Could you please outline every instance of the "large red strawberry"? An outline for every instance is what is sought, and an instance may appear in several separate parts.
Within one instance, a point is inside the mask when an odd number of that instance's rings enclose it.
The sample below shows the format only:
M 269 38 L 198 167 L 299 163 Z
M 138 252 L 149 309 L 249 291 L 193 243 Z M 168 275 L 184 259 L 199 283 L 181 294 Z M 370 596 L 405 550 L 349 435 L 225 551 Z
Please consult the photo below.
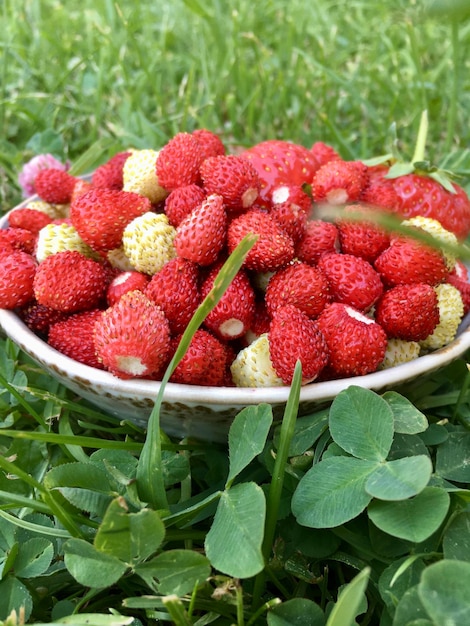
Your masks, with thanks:
M 259 194 L 261 183 L 257 171 L 249 161 L 236 155 L 220 155 L 206 158 L 200 167 L 200 172 L 204 189 L 207 194 L 217 194 L 222 196 L 226 208 L 236 211 L 241 211 L 252 206 Z
M 301 360 L 302 368 L 302 384 L 306 384 L 316 379 L 328 362 L 328 348 L 325 339 L 319 329 L 317 322 L 311 319 L 299 309 L 293 305 L 289 304 L 278 308 L 274 313 L 268 336 L 270 357 L 275 371 L 285 384 L 291 384 L 297 360 Z
M 72 314 L 65 319 L 50 326 L 48 337 L 48 342 L 51 346 L 67 356 L 79 362 L 99 369 L 103 369 L 103 365 L 99 360 L 97 356 L 94 340 L 94 328 L 97 320 L 101 318 L 103 311 L 99 309 L 93 309 L 93 310 Z
M 107 284 L 107 274 L 102 264 L 89 258 L 77 251 L 68 250 L 48 256 L 38 267 L 34 279 L 34 294 L 37 302 L 44 305 L 57 310 L 72 313 L 95 308 L 99 305 L 104 296 Z
M 170 377 L 171 382 L 195 385 L 210 386 L 222 386 L 225 382 L 227 367 L 227 350 L 225 345 L 208 331 L 204 329 L 200 328 L 195 333 L 186 352 Z M 173 351 L 177 346 L 180 340 L 181 334 L 172 341 Z
M 198 267 L 194 262 L 180 257 L 176 257 L 168 262 L 158 271 L 152 277 L 145 291 L 145 295 L 162 308 L 169 322 L 171 333 L 176 334 L 182 333 L 185 329 L 200 302 L 200 293 L 198 281 L 199 277 Z
M 253 146 L 242 152 L 241 156 L 249 160 L 256 170 L 261 181 L 260 198 L 269 205 L 271 204 L 273 190 L 281 185 L 288 184 L 301 185 L 310 184 L 318 167 L 317 160 L 310 150 L 299 144 L 281 140 L 267 140 Z
M 227 244 L 230 254 L 245 236 L 250 233 L 259 235 L 258 239 L 248 253 L 245 259 L 244 264 L 247 269 L 254 270 L 259 272 L 274 271 L 286 265 L 294 258 L 294 243 L 292 239 L 279 225 L 271 215 L 252 209 L 234 218 L 229 225 L 227 235 Z
M 176 230 L 174 245 L 178 255 L 201 266 L 208 266 L 216 261 L 226 242 L 227 226 L 227 217 L 222 196 L 213 194 L 209 196 L 180 223 Z
M 148 198 L 135 193 L 120 190 L 104 188 L 96 188 L 76 198 L 70 206 L 70 218 L 73 225 L 85 243 L 94 249 L 100 251 L 108 251 L 120 247 L 122 243 L 122 237 L 125 227 L 134 219 L 151 210 L 151 204 Z
M 23 306 L 32 300 L 34 295 L 34 288 L 33 288 L 37 265 L 32 256 L 21 250 L 15 250 L 2 258 L 0 264 L 0 308 L 7 309 L 12 309 Z
M 317 266 L 326 277 L 329 283 L 333 300 L 349 305 L 363 312 L 368 312 L 382 295 L 384 287 L 378 272 L 364 259 L 349 254 L 329 253 L 322 256 L 319 260 Z
M 104 311 L 95 324 L 94 339 L 98 358 L 105 368 L 118 377 L 124 379 L 149 377 L 159 372 L 166 366 L 170 352 L 170 332 L 168 322 L 161 308 L 153 302 L 140 291 L 131 291 L 124 295 L 116 304 Z
M 318 319 L 318 325 L 327 342 L 330 355 L 328 367 L 335 377 L 364 375 L 375 371 L 384 359 L 387 343 L 387 336 L 384 330 L 379 324 L 356 309 L 352 307 L 339 302 L 334 302 L 327 306 Z
M 200 182 L 200 167 L 205 157 L 204 151 L 201 145 L 196 138 L 191 133 L 181 132 L 172 137 L 159 152 L 156 162 L 156 172 L 159 184 L 168 191 L 170 191 L 178 187 Z

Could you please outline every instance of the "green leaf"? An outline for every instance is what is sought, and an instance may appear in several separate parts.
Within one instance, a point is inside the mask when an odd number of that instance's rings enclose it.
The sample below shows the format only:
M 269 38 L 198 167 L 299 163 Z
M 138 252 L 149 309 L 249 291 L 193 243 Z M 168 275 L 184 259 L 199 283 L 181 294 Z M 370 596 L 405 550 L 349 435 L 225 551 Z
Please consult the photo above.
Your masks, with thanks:
M 44 479 L 44 485 L 48 490 L 64 487 L 78 487 L 89 490 L 91 488 L 95 491 L 102 492 L 107 494 L 111 492 L 111 488 L 108 475 L 104 469 L 95 463 L 73 462 L 59 465 L 51 469 L 46 475 Z
M 423 432 L 427 429 L 429 425 L 426 416 L 420 411 L 406 398 L 400 394 L 394 391 L 387 391 L 382 396 L 389 405 L 392 410 L 394 422 L 394 431 L 405 434 L 415 434 Z
M 326 626 L 350 626 L 355 624 L 355 619 L 358 614 L 359 608 L 363 600 L 369 577 L 370 571 L 368 567 L 363 570 L 347 585 L 339 596 L 328 618 Z
M 421 575 L 425 568 L 425 565 L 422 559 L 415 559 L 409 562 L 408 566 L 397 577 L 397 573 L 408 560 L 408 557 L 405 557 L 393 562 L 381 573 L 378 583 L 379 592 L 391 615 L 394 615 L 396 607 L 407 590 L 419 583 Z
M 468 592 L 468 583 L 470 579 L 470 563 L 456 560 L 442 560 L 427 567 L 422 575 L 421 581 L 418 585 L 418 593 L 424 607 L 434 624 L 443 624 L 451 626 L 468 626 L 470 622 L 470 596 Z
M 406 591 L 402 596 L 396 608 L 393 620 L 393 626 L 410 626 L 415 624 L 419 626 L 422 624 L 428 624 L 429 616 L 421 601 L 418 591 L 418 584 Z
M 441 20 L 456 20 L 457 22 L 461 22 L 470 16 L 470 8 L 468 0 L 427 0 L 425 4 L 426 10 L 430 17 L 435 17 Z
M 25 585 L 16 578 L 9 576 L 0 582 L 0 620 L 6 620 L 12 611 L 15 610 L 18 615 L 22 606 L 24 609 L 24 614 L 25 620 L 28 620 L 33 607 L 33 602 L 30 594 Z
M 224 573 L 237 578 L 247 578 L 253 576 L 262 570 L 264 566 L 264 562 L 261 549 L 264 531 L 266 502 L 263 490 L 253 482 L 239 484 L 223 492 L 216 511 L 212 526 L 206 536 L 205 543 L 206 554 L 214 567 Z
M 467 431 L 455 431 L 450 433 L 446 441 L 437 447 L 436 460 L 436 473 L 447 480 L 465 483 L 470 482 L 470 433 Z
M 291 443 L 289 450 L 289 457 L 299 456 L 304 454 L 307 450 L 311 448 L 321 435 L 325 432 L 328 427 L 328 419 L 329 409 L 324 409 L 311 415 L 301 417 L 297 418 Z M 280 448 L 278 439 L 280 434 L 280 428 L 277 428 L 275 434 L 274 441 L 276 448 Z
M 34 626 L 56 626 L 128 626 L 137 625 L 134 617 L 124 616 L 113 613 L 113 615 L 109 615 L 94 613 L 80 613 L 66 616 L 52 622 L 48 622 L 47 624 L 35 623 Z
M 334 441 L 351 455 L 369 461 L 382 461 L 386 459 L 393 440 L 393 413 L 388 403 L 381 397 L 372 391 L 356 386 L 352 386 L 339 393 L 332 403 L 329 416 L 330 433 Z
M 368 514 L 372 522 L 382 530 L 396 537 L 417 543 L 422 542 L 433 534 L 440 526 L 444 520 L 450 504 L 450 497 L 446 491 L 437 487 L 426 487 L 422 492 L 412 498 L 398 502 L 388 502 L 375 500 L 368 506 Z
M 153 578 L 157 581 L 159 593 L 164 595 L 171 594 L 182 596 L 193 591 L 196 586 L 201 584 L 210 576 L 211 568 L 209 561 L 205 556 L 193 550 L 175 549 L 171 550 L 166 550 L 151 560 L 144 563 L 138 564 L 135 568 L 135 572 L 145 579 Z
M 240 411 L 233 421 L 230 428 L 228 441 L 229 445 L 229 458 L 230 462 L 229 473 L 227 480 L 227 486 L 230 486 L 236 476 L 258 455 L 263 451 L 273 420 L 272 407 L 267 404 L 259 404 L 259 405 L 247 407 Z
M 364 488 L 368 478 L 377 467 L 377 463 L 343 456 L 337 456 L 326 459 L 315 465 L 302 477 L 293 496 L 292 503 L 292 511 L 299 524 L 315 528 L 329 528 L 338 526 L 352 519 L 361 513 L 370 502 L 371 497 Z
M 81 539 L 72 538 L 65 542 L 64 547 L 64 559 L 65 565 L 70 573 L 78 583 L 86 587 L 97 588 L 103 588 L 110 587 L 118 581 L 127 569 L 127 565 L 114 556 L 108 555 L 98 550 L 86 541 Z
M 445 559 L 453 559 L 457 560 L 470 561 L 470 512 L 465 511 L 460 513 L 455 516 L 447 527 L 443 539 L 443 551 Z
M 47 539 L 40 537 L 33 537 L 19 544 L 18 554 L 14 564 L 15 575 L 24 578 L 31 578 L 42 575 L 49 567 L 52 561 L 54 554 L 54 548 L 52 543 Z
M 130 565 L 143 561 L 154 553 L 162 543 L 165 535 L 165 527 L 157 512 L 147 509 L 143 509 L 136 513 L 129 513 L 125 500 L 121 497 L 115 499 L 109 506 L 96 534 L 94 541 L 95 548 L 101 552 L 119 559 Z
M 320 607 L 311 600 L 304 598 L 293 598 L 276 606 L 269 611 L 267 615 L 267 622 L 268 626 L 324 626 L 326 618 Z
M 418 494 L 425 488 L 429 481 L 433 469 L 431 460 L 427 456 L 419 455 L 420 456 L 408 457 L 386 462 L 377 467 L 375 471 L 369 476 L 365 486 L 366 491 L 373 497 L 382 500 L 387 500 L 391 501 L 402 500 Z

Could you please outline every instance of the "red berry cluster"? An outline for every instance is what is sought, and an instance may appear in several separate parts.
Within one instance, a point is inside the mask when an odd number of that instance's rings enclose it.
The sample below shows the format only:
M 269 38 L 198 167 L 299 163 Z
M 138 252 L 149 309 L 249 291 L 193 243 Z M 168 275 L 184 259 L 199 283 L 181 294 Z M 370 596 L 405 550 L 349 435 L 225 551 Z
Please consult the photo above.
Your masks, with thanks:
M 464 314 L 470 309 L 470 288 L 465 266 L 444 249 L 407 234 L 387 231 L 375 219 L 380 212 L 391 213 L 415 230 L 451 244 L 463 240 L 470 232 L 470 203 L 463 189 L 454 184 L 454 194 L 431 178 L 415 173 L 388 179 L 388 165 L 372 166 L 344 159 L 331 147 L 317 141 L 311 148 L 285 141 L 268 140 L 236 154 L 229 154 L 219 136 L 205 129 L 176 134 L 160 151 L 129 150 L 118 153 L 96 169 L 89 182 L 53 168 L 40 171 L 34 185 L 40 198 L 10 212 L 7 226 L 0 233 L 0 308 L 16 310 L 27 326 L 60 352 L 92 367 L 106 369 L 121 378 L 161 379 L 185 329 L 199 304 L 211 289 L 223 263 L 248 232 L 259 236 L 223 297 L 207 317 L 171 378 L 172 382 L 214 386 L 290 384 L 297 360 L 302 362 L 303 382 L 361 375 L 405 361 L 451 341 Z

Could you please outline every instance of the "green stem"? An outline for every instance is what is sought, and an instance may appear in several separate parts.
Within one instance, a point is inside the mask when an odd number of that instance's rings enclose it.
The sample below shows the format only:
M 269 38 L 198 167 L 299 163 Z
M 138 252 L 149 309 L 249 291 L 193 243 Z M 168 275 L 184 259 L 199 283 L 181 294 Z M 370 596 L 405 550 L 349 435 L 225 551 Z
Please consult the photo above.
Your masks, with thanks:
M 425 147 L 427 138 L 428 130 L 428 115 L 427 110 L 424 110 L 421 116 L 417 139 L 414 153 L 412 159 L 412 163 L 421 162 L 425 160 Z
M 453 19 L 451 23 L 452 66 L 452 89 L 447 120 L 447 135 L 444 150 L 444 155 L 447 155 L 450 151 L 455 136 L 457 117 L 457 108 L 459 97 L 460 82 L 459 61 L 460 52 L 459 31 L 459 24 L 457 19 Z

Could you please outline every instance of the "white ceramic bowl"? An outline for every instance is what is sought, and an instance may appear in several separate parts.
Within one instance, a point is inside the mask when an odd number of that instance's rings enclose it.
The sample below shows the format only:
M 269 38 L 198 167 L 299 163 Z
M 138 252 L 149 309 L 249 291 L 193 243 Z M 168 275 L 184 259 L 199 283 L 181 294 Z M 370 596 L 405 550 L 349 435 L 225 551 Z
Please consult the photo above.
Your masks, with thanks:
M 160 386 L 159 382 L 136 379 L 122 380 L 107 372 L 84 365 L 65 356 L 51 347 L 32 332 L 14 312 L 0 309 L 0 327 L 9 338 L 52 376 L 78 395 L 120 419 L 126 419 L 145 427 Z M 230 424 L 234 416 L 244 407 L 261 403 L 272 404 L 276 418 L 281 416 L 289 394 L 289 387 L 255 388 L 207 387 L 170 383 L 166 386 L 161 413 L 161 425 L 167 434 L 178 437 L 191 436 L 204 440 L 225 441 Z M 461 325 L 457 338 L 446 347 L 402 365 L 363 376 L 310 384 L 302 388 L 300 396 L 300 415 L 306 415 L 333 400 L 338 393 L 353 384 L 377 391 L 395 388 L 401 384 L 433 371 L 459 357 L 470 348 L 470 320 L 468 315 Z M 8 214 L 0 218 L 0 229 L 8 225 Z M 26 206 L 27 201 L 18 206 Z

